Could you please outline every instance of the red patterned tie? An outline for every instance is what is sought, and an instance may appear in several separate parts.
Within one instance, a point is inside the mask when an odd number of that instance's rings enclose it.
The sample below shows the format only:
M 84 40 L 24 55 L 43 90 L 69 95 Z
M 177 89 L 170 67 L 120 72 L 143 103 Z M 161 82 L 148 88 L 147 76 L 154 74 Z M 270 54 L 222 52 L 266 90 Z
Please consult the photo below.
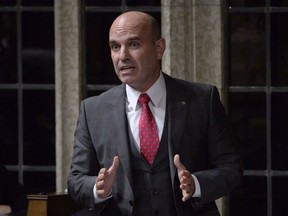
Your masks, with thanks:
M 145 93 L 144 93 L 139 96 L 138 102 L 139 102 L 142 108 L 142 109 L 139 121 L 139 131 L 140 145 L 140 149 L 141 153 L 144 157 L 149 163 L 151 165 L 153 161 L 157 151 L 159 145 L 159 141 L 156 123 L 149 107 L 148 104 L 150 100 L 149 96 Z

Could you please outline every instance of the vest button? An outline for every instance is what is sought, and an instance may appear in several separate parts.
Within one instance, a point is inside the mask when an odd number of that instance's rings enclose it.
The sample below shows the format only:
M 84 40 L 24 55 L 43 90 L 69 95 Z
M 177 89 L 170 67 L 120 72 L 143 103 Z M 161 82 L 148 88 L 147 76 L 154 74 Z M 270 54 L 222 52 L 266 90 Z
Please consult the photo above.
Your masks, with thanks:
M 158 197 L 158 192 L 155 188 L 152 192 L 152 194 L 154 197 Z

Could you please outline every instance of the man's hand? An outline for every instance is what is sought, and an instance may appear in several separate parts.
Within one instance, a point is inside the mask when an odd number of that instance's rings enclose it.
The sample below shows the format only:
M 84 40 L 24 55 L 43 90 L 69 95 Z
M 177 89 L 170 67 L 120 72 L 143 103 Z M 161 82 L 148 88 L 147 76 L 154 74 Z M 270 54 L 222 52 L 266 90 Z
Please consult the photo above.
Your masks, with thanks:
M 193 178 L 191 174 L 180 161 L 180 157 L 177 153 L 174 157 L 174 165 L 176 166 L 180 183 L 180 188 L 182 191 L 182 201 L 184 202 L 191 198 L 192 196 L 195 192 L 195 183 Z
M 111 191 L 113 183 L 114 183 L 116 174 L 116 171 L 119 165 L 120 161 L 118 156 L 115 156 L 113 160 L 113 162 L 110 168 L 109 169 L 103 168 L 99 171 L 98 176 L 96 179 L 96 192 L 98 197 L 100 198 L 104 198 L 108 197 Z

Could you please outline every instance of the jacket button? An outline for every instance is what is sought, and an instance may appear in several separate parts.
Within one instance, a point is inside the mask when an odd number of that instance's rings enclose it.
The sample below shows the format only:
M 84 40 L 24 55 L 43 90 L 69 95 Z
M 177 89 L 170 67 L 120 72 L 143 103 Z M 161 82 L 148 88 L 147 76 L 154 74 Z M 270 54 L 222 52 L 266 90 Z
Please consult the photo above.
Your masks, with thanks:
M 134 203 L 131 199 L 129 202 L 129 203 L 132 208 L 134 204 Z

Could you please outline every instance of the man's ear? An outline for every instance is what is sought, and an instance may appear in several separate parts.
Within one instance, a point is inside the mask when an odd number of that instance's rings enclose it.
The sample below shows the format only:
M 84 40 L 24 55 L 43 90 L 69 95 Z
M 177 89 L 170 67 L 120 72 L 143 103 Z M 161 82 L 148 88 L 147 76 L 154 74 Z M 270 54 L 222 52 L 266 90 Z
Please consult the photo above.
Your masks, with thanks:
M 157 59 L 160 60 L 161 60 L 165 50 L 166 46 L 165 39 L 163 38 L 161 38 L 156 41 L 156 45 Z

